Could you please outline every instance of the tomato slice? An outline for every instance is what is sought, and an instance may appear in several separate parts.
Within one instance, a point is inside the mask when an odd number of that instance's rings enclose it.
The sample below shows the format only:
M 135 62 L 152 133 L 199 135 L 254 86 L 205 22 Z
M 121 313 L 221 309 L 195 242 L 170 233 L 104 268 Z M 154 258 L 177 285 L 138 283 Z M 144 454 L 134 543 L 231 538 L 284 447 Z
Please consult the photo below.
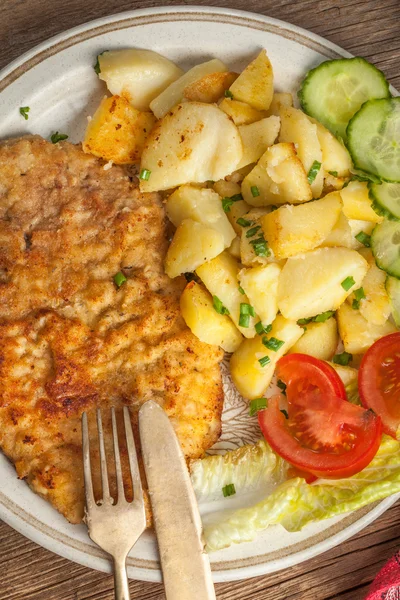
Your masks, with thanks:
M 400 331 L 381 338 L 372 345 L 366 353 L 360 365 L 358 382 L 361 400 L 364 406 L 372 409 L 382 420 L 384 432 L 394 437 L 400 425 Z
M 277 375 L 286 385 L 288 420 L 280 410 L 281 395 L 275 396 L 268 401 L 268 407 L 258 413 L 259 424 L 266 439 L 273 449 L 296 468 L 320 477 L 339 478 L 351 476 L 366 467 L 377 452 L 381 439 L 382 428 L 381 419 L 372 412 L 347 402 L 343 384 L 334 369 L 322 361 L 305 355 L 293 354 L 281 358 L 277 364 Z
M 277 364 L 277 377 L 285 382 L 291 396 L 297 395 L 301 395 L 305 392 L 318 388 L 324 394 L 332 395 L 347 400 L 345 388 L 343 383 L 336 371 L 327 363 L 311 356 L 299 353 L 294 353 L 285 356 L 280 359 Z

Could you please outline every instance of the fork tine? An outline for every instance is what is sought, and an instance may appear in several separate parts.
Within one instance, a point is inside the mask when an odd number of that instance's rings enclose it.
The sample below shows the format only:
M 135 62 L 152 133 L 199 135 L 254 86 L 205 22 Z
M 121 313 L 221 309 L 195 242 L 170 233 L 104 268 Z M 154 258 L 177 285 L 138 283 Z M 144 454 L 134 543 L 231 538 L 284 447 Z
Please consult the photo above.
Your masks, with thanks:
M 82 416 L 82 443 L 83 459 L 84 473 L 85 493 L 86 505 L 88 510 L 91 509 L 95 502 L 94 498 L 92 482 L 91 467 L 89 445 L 88 420 L 86 411 Z
M 116 473 L 117 486 L 118 496 L 118 503 L 126 501 L 123 480 L 118 439 L 118 433 L 116 421 L 115 409 L 113 406 L 111 410 L 112 418 L 113 441 L 114 445 L 114 454 Z
M 108 476 L 107 463 L 105 449 L 103 429 L 102 422 L 101 413 L 100 409 L 97 409 L 97 423 L 99 443 L 100 457 L 101 471 L 102 491 L 103 501 L 110 501 L 112 500 L 110 496 Z
M 123 410 L 124 416 L 125 433 L 126 437 L 129 461 L 134 496 L 134 500 L 143 503 L 143 492 L 137 457 L 136 447 L 134 440 L 129 410 L 126 405 Z

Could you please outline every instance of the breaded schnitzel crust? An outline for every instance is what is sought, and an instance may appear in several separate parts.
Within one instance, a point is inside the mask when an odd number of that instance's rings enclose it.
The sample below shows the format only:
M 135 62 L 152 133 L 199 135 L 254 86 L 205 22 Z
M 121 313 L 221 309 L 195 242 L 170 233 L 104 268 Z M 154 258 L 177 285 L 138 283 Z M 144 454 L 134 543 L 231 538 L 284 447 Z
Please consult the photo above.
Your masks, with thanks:
M 104 169 L 101 161 L 66 142 L 53 145 L 37 137 L 9 141 L 0 145 L 0 447 L 15 464 L 19 477 L 25 478 L 34 490 L 45 497 L 72 522 L 80 522 L 83 512 L 83 490 L 80 419 L 83 411 L 91 411 L 90 427 L 92 439 L 96 438 L 93 408 L 128 405 L 135 424 L 137 408 L 148 398 L 154 398 L 165 408 L 174 425 L 186 456 L 190 458 L 201 456 L 219 437 L 223 395 L 219 365 L 222 355 L 219 349 L 202 343 L 187 328 L 180 314 L 179 299 L 184 284 L 182 280 L 171 280 L 164 274 L 163 263 L 167 247 L 164 210 L 158 194 L 140 194 L 125 168 Z M 95 486 L 99 494 L 99 473 L 97 452 L 92 440 Z M 119 288 L 114 284 L 113 276 L 122 270 L 128 280 Z M 109 420 L 109 411 L 103 410 L 105 421 Z

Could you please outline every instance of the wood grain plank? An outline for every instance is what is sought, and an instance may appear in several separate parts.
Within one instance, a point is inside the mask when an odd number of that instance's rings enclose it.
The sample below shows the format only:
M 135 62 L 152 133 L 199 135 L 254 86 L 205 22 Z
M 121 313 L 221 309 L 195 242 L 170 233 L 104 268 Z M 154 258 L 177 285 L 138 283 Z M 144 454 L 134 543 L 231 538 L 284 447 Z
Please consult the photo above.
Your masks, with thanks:
M 362 532 L 327 553 L 284 571 L 244 581 L 216 585 L 218 600 L 355 600 L 360 600 L 364 597 L 370 582 L 378 570 L 400 545 L 400 504 L 398 503 Z M 400 0 L 298 0 L 249 0 L 245 3 L 238 0 L 198 0 L 187 4 L 208 5 L 245 9 L 280 19 L 308 29 L 325 37 L 356 55 L 362 55 L 382 69 L 393 85 L 400 88 Z M 0 522 L 0 600 L 113 600 L 113 582 L 111 576 L 91 570 L 63 559 L 41 548 Z M 101 4 L 98 0 L 69 0 L 65 2 L 50 0 L 1 0 L 0 37 L 0 68 L 35 45 L 66 29 L 105 15 L 162 3 L 138 0 L 110 0 Z M 165 600 L 162 585 L 131 581 L 130 586 L 132 597 L 144 600 Z M 170 0 L 169 6 L 184 4 L 184 0 Z

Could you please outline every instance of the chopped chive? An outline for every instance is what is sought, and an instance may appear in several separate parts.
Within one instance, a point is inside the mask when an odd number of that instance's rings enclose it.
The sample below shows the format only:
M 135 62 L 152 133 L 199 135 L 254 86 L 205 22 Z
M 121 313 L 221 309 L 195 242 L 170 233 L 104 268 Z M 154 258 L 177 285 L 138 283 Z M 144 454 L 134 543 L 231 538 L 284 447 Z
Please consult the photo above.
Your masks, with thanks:
M 264 367 L 271 362 L 271 360 L 269 356 L 265 356 L 258 360 L 258 361 L 262 368 L 263 367 Z
M 258 411 L 266 408 L 267 406 L 267 398 L 261 397 L 260 398 L 256 398 L 250 401 L 249 410 L 249 412 L 250 416 L 254 416 Z
M 313 183 L 321 167 L 321 163 L 319 161 L 315 160 L 314 161 L 311 166 L 307 176 L 308 181 L 310 185 Z
M 250 315 L 253 317 L 255 317 L 255 311 L 253 307 L 248 303 L 240 303 L 240 314 L 243 315 Z
M 233 99 L 233 97 L 234 97 L 232 92 L 228 89 L 229 90 L 225 90 L 224 95 L 227 98 Z
M 254 240 L 251 240 L 250 243 L 253 247 L 254 251 L 257 256 L 262 256 L 266 257 L 270 256 L 270 251 L 267 245 L 267 243 L 264 237 L 260 235 L 260 237 Z
M 243 288 L 239 285 L 238 289 L 241 294 L 244 295 L 245 295 L 245 292 Z
M 247 227 L 252 225 L 253 223 L 253 222 L 248 220 L 241 217 L 238 219 L 237 219 L 236 223 L 242 227 Z
M 354 295 L 357 301 L 358 300 L 365 299 L 366 297 L 365 292 L 363 288 L 364 287 L 360 287 L 360 288 L 354 291 Z
M 268 339 L 267 337 L 263 337 L 262 340 L 263 345 L 269 349 L 276 352 L 283 346 L 285 342 L 274 337 L 272 337 Z
M 24 107 L 20 107 L 19 110 L 20 114 L 24 117 L 25 120 L 28 120 L 28 114 L 30 110 L 30 107 L 28 106 Z
M 248 230 L 247 230 L 246 234 L 246 238 L 249 238 L 254 236 L 261 228 L 261 226 L 256 226 L 252 228 Z
M 236 494 L 235 486 L 233 483 L 225 485 L 222 489 L 222 492 L 224 497 L 228 497 Z
M 355 281 L 353 277 L 351 276 L 349 276 L 341 282 L 341 284 L 342 288 L 346 291 L 351 290 L 349 289 L 355 285 Z
M 222 197 L 222 206 L 225 213 L 227 213 L 229 212 L 232 205 L 233 205 L 233 201 L 229 198 L 228 197 L 224 197 L 223 199 Z
M 336 171 L 328 171 L 329 174 L 335 177 L 338 177 L 338 172 Z
M 221 314 L 222 315 L 228 315 L 230 314 L 229 310 L 225 307 L 220 299 L 215 295 L 213 295 L 213 306 L 217 313 Z
M 51 135 L 51 142 L 54 144 L 59 143 L 57 142 L 62 141 L 68 139 L 68 136 L 69 135 L 60 133 L 58 131 Z
M 93 68 L 96 73 L 96 74 L 100 74 L 101 70 L 99 60 L 99 56 L 101 55 L 98 55 L 96 61 L 96 62 Z
M 289 419 L 289 416 L 286 410 L 282 409 L 280 409 L 280 412 L 284 415 L 286 419 Z
M 285 393 L 287 385 L 281 380 L 277 380 L 277 387 L 282 390 L 282 393 Z
M 322 323 L 326 321 L 333 316 L 334 312 L 335 311 L 327 311 L 318 315 L 313 318 L 313 321 L 318 323 Z
M 355 236 L 355 240 L 356 239 L 366 247 L 370 247 L 371 245 L 371 236 L 367 234 L 363 231 L 361 231 Z
M 258 335 L 269 334 L 272 329 L 272 325 L 270 324 L 264 326 L 260 320 L 255 326 L 255 329 Z
M 297 323 L 298 325 L 302 326 L 306 325 L 312 321 L 313 317 L 309 317 L 311 318 L 303 318 L 298 320 Z
M 123 272 L 119 271 L 114 277 L 114 281 L 116 285 L 118 288 L 122 286 L 127 280 Z
M 355 299 L 353 299 L 352 304 L 352 309 L 357 310 L 360 308 L 360 301 L 359 301 Z
M 240 327 L 248 328 L 250 323 L 250 315 L 248 314 L 240 314 L 238 323 Z
M 342 366 L 347 366 L 352 359 L 353 358 L 352 354 L 351 354 L 347 352 L 343 352 L 339 354 L 338 354 L 333 357 L 333 362 Z
M 222 198 L 222 203 L 223 209 L 226 213 L 229 212 L 231 207 L 233 203 L 238 201 L 243 200 L 243 198 L 242 194 L 237 194 L 230 197 L 226 197 Z
M 258 187 L 256 186 L 251 186 L 251 193 L 253 197 L 257 197 L 260 196 L 260 192 Z
M 147 181 L 150 179 L 151 171 L 147 169 L 143 169 L 140 171 L 139 178 L 139 179 Z

